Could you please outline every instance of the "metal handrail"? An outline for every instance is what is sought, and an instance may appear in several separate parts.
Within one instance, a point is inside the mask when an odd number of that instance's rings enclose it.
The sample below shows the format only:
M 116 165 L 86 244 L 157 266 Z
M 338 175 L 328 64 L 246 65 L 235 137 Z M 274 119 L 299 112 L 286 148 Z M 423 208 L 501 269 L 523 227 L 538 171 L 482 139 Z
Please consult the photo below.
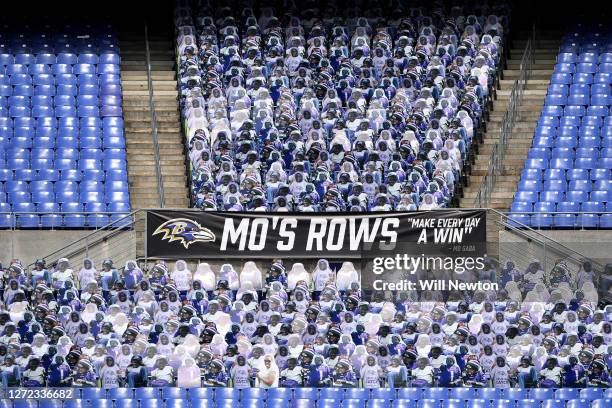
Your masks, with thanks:
M 139 209 L 132 212 L 107 224 L 95 229 L 90 233 L 62 247 L 41 258 L 44 259 L 54 259 L 54 256 L 57 254 L 65 253 L 65 250 L 84 240 L 87 245 L 89 243 L 89 239 L 95 235 L 100 233 L 100 231 L 109 229 L 116 225 L 119 225 L 129 218 L 130 220 L 135 219 L 135 215 L 145 210 Z M 30 268 L 33 264 L 28 265 Z M 110 231 L 115 233 L 116 231 Z
M 151 64 L 148 34 L 148 27 L 145 21 L 144 29 L 146 62 L 147 70 L 147 79 L 149 98 L 149 105 L 151 121 L 152 136 L 155 160 L 155 165 L 158 191 L 159 197 L 160 207 L 165 208 L 165 197 L 160 159 L 160 151 L 158 138 L 157 117 L 155 107 Z
M 501 120 L 499 138 L 497 142 L 494 146 L 489 159 L 487 170 L 482 184 L 474 200 L 474 207 L 482 208 L 490 202 L 498 175 L 500 175 L 506 150 L 514 127 L 527 83 L 531 75 L 532 66 L 535 58 L 535 52 L 534 52 L 536 33 L 535 25 L 533 25 L 531 37 L 528 40 L 523 53 L 519 67 L 519 78 L 514 81 L 509 97 L 508 106 Z

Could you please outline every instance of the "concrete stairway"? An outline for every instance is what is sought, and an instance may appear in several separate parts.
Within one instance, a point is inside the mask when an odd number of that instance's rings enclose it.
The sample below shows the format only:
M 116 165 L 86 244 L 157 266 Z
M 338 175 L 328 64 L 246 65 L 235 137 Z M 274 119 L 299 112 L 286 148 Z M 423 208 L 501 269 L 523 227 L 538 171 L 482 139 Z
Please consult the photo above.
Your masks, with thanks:
M 120 43 L 122 57 L 121 68 L 123 95 L 124 117 L 131 202 L 132 209 L 149 208 L 160 208 L 160 202 L 153 139 L 147 75 L 144 33 L 127 33 L 123 34 Z M 152 74 L 153 96 L 157 121 L 158 136 L 162 181 L 165 199 L 165 208 L 184 208 L 189 206 L 183 138 L 180 128 L 180 123 L 174 53 L 171 36 L 167 34 L 158 35 L 149 33 L 149 44 Z M 144 216 L 139 216 L 135 222 L 136 237 L 136 257 L 144 256 Z
M 160 201 L 157 185 L 156 168 L 153 143 L 146 64 L 144 33 L 125 33 L 120 43 L 122 58 L 121 67 L 123 94 L 125 131 L 126 137 L 130 191 L 133 209 L 159 207 Z M 174 65 L 174 53 L 170 36 L 149 34 L 149 41 L 155 108 L 157 122 L 162 180 L 165 196 L 165 207 L 189 207 L 183 139 L 180 130 L 180 122 L 177 97 L 177 86 Z
M 504 157 L 501 174 L 497 176 L 496 183 L 488 207 L 501 210 L 509 209 L 529 150 L 531 146 L 535 128 L 542 108 L 560 43 L 561 32 L 548 32 L 538 33 L 535 50 L 535 61 L 530 79 L 524 92 L 522 102 L 518 109 L 519 114 L 511 135 Z M 469 180 L 469 186 L 464 189 L 464 194 L 460 201 L 460 208 L 473 208 L 475 199 L 487 173 L 490 156 L 500 136 L 500 127 L 509 102 L 509 97 L 512 87 L 520 72 L 519 68 L 528 33 L 519 33 L 510 50 L 510 56 L 507 62 L 507 67 L 504 71 L 504 79 L 500 81 L 501 89 L 497 91 L 497 96 L 487 124 L 487 131 L 484 135 L 483 142 L 479 147 Z

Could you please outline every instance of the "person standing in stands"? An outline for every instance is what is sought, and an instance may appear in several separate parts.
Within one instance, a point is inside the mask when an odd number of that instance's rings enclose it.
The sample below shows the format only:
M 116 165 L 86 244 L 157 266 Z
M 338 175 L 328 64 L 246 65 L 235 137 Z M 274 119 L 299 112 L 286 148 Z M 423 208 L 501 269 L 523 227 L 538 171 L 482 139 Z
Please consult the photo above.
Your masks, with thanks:
M 264 367 L 256 373 L 256 377 L 259 383 L 259 388 L 277 388 L 279 385 L 279 371 L 274 360 L 273 356 L 269 355 L 264 356 Z
M 490 374 L 490 378 L 492 382 L 492 386 L 495 388 L 511 388 L 510 379 L 510 375 L 511 369 L 507 366 L 505 358 L 499 355 L 496 359 L 496 365 L 491 369 Z
M 120 387 L 120 382 L 121 370 L 115 363 L 115 359 L 111 356 L 107 356 L 105 359 L 105 365 L 101 367 L 100 372 L 101 387 L 105 388 L 116 388 Z
M 251 388 L 251 380 L 252 374 L 245 357 L 243 355 L 239 355 L 236 359 L 236 363 L 230 370 L 230 375 L 232 382 L 234 388 Z

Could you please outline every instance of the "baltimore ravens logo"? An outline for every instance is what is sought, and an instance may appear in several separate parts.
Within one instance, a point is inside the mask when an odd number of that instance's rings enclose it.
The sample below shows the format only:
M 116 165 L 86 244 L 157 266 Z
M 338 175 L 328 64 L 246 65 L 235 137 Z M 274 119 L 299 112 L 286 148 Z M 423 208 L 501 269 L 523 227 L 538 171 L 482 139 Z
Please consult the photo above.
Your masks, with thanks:
M 177 218 L 165 222 L 158 227 L 152 235 L 162 234 L 163 232 L 162 240 L 169 240 L 169 242 L 179 241 L 187 250 L 190 245 L 196 242 L 214 242 L 216 238 L 215 234 L 210 230 L 201 226 L 196 222 L 192 220 L 184 218 Z

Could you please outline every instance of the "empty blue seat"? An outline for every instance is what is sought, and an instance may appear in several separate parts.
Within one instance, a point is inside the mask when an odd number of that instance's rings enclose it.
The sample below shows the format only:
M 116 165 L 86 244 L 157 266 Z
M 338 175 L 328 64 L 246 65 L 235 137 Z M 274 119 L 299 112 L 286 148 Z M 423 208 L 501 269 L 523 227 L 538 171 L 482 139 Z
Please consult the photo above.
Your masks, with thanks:
M 194 399 L 190 401 L 191 405 L 191 408 L 209 408 L 213 406 L 214 406 L 213 400 L 209 399 Z
M 440 406 L 440 401 L 435 399 L 422 399 L 417 401 L 417 408 L 439 408 Z M 462 407 L 454 407 L 457 408 L 464 408 Z
M 192 404 L 195 399 L 199 399 L 206 400 L 206 399 L 211 400 L 214 398 L 214 390 L 211 388 L 190 388 L 188 392 L 189 399 L 191 400 Z
M 475 388 L 461 387 L 459 388 L 451 388 L 450 398 L 454 399 L 467 400 L 471 399 L 476 398 L 477 394 L 476 390 Z
M 579 398 L 582 399 L 590 400 L 591 401 L 603 398 L 603 391 L 605 391 L 601 388 L 585 388 L 580 390 L 579 394 Z
M 298 388 L 294 389 L 294 399 L 298 399 L 315 400 L 318 398 L 318 393 L 316 388 Z
M 560 400 L 568 400 L 575 399 L 579 398 L 579 391 L 581 390 L 574 388 L 558 388 L 554 393 L 554 398 Z M 589 210 L 584 210 L 587 211 Z
M 121 399 L 130 399 L 134 398 L 134 389 L 130 388 L 112 388 L 108 390 L 108 398 L 116 400 Z
M 465 400 L 459 399 L 447 399 L 449 400 L 444 400 L 442 403 L 442 407 L 445 408 L 464 408 L 465 406 Z
M 343 398 L 343 389 L 339 388 L 322 388 L 320 392 L 319 398 L 322 399 L 333 399 L 342 400 Z
M 146 387 L 142 387 L 144 388 L 136 388 L 134 391 L 134 398 L 139 399 L 156 399 L 162 397 L 158 388 Z
M 583 228 L 596 228 L 599 224 L 599 216 L 596 214 L 591 213 L 587 214 L 583 213 L 579 213 L 577 217 L 577 219 L 576 223 L 578 227 Z
M 366 401 L 365 400 L 357 399 L 344 399 L 342 403 L 342 407 L 345 408 L 365 408 Z
M 546 400 L 542 400 L 542 408 L 565 408 L 565 401 L 561 400 L 550 399 Z
M 590 408 L 591 406 L 591 401 L 587 399 L 581 399 L 575 398 L 577 399 L 573 399 L 567 400 L 567 404 L 566 407 L 569 408 Z M 560 401 L 564 402 L 566 401 L 562 400 Z
M 591 116 L 608 116 L 609 114 L 609 109 L 607 106 L 603 105 L 590 105 L 586 110 L 586 114 L 590 115 Z
M 291 399 L 292 397 L 292 389 L 290 388 L 269 388 L 267 394 L 267 398 L 270 399 L 279 399 L 287 401 Z M 190 396 L 191 394 L 191 389 L 190 391 Z
M 608 180 L 612 177 L 610 169 L 597 168 L 590 170 L 590 179 L 594 181 L 601 180 Z
M 395 400 L 393 404 L 394 408 L 416 408 L 416 400 L 404 399 L 397 399 L 399 400 Z
M 551 77 L 551 83 L 556 84 L 571 84 L 572 82 L 572 75 L 571 73 L 567 73 L 557 72 L 558 73 L 553 73 Z
M 38 400 L 34 399 L 17 399 L 19 400 L 14 400 L 14 404 L 13 407 L 16 408 L 38 408 Z
M 133 408 L 137 406 L 138 402 L 136 399 L 126 398 L 122 398 L 120 399 L 116 399 L 114 403 L 114 408 Z M 147 407 L 156 408 L 161 408 L 161 399 L 159 404 L 158 407 L 154 407 L 154 403 L 150 403 L 150 402 L 146 404 Z M 156 400 L 148 400 L 151 401 L 151 402 Z M 94 408 L 94 407 L 92 403 L 92 408 Z M 109 392 L 110 394 L 110 389 Z

